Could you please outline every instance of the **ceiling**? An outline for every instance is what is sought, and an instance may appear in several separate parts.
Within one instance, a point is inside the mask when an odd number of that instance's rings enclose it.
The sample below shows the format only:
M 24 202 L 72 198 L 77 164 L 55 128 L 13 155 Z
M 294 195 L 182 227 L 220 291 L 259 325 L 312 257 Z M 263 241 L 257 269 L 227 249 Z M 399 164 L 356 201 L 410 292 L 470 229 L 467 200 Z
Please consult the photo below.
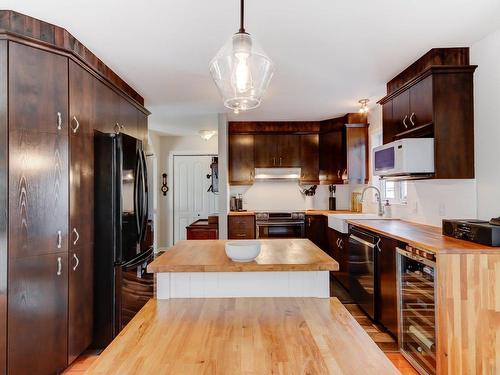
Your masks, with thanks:
M 237 115 L 229 114 L 230 119 L 253 120 L 317 120 L 357 110 L 359 98 L 370 98 L 372 106 L 385 92 L 385 83 L 405 67 L 432 47 L 468 46 L 500 27 L 500 0 L 271 0 L 251 0 L 246 3 L 246 30 L 256 38 L 275 63 L 275 74 L 260 108 Z M 0 0 L 0 8 L 14 10 L 64 27 L 89 48 L 145 98 L 146 105 L 151 112 L 150 123 L 153 127 L 173 134 L 186 132 L 181 118 L 210 116 L 225 111 L 208 71 L 208 63 L 218 50 L 237 29 L 239 1 L 235 0 L 71 0 Z

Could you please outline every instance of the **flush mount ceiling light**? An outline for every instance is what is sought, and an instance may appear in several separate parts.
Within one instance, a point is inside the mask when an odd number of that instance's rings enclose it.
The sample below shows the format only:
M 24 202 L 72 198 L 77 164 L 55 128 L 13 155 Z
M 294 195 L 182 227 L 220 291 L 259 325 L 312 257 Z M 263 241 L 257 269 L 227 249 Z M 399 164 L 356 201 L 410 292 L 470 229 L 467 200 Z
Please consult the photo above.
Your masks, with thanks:
M 198 133 L 203 140 L 207 141 L 211 139 L 216 133 L 217 135 L 217 131 L 213 130 L 200 130 Z
M 364 114 L 368 113 L 369 110 L 367 104 L 369 101 L 369 99 L 362 99 L 357 102 L 359 102 L 361 106 L 360 105 L 359 113 L 364 113 Z
M 212 60 L 209 65 L 211 75 L 224 101 L 224 105 L 232 110 L 236 113 L 258 107 L 273 75 L 274 68 L 273 63 L 260 47 L 255 39 L 250 36 L 245 30 L 244 25 L 244 0 L 240 0 L 240 28 L 220 50 Z

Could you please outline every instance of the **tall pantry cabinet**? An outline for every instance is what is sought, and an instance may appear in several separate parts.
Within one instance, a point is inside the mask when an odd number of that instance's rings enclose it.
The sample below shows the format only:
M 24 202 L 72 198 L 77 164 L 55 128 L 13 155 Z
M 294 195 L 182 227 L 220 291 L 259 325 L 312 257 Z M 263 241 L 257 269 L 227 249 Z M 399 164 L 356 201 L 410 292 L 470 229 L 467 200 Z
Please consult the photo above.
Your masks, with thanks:
M 93 145 L 94 131 L 110 132 L 121 131 L 144 140 L 147 136 L 147 117 L 149 113 L 143 106 L 142 98 L 65 30 L 11 11 L 0 11 L 0 71 L 0 374 L 52 374 L 61 372 L 87 348 L 91 345 L 93 328 L 94 160 Z

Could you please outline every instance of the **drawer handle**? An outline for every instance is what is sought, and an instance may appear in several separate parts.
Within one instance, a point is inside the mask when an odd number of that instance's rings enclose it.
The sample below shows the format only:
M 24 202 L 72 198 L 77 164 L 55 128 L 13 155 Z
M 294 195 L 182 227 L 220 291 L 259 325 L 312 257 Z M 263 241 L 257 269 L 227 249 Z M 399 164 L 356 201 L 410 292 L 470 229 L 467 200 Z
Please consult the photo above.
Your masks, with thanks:
M 79 260 L 76 254 L 74 252 L 73 257 L 75 259 L 75 263 L 76 261 L 74 268 L 73 266 L 73 271 L 77 271 L 76 270 L 79 265 Z
M 73 245 L 76 245 L 79 240 L 80 237 L 78 232 L 76 228 L 73 228 L 73 231 L 76 236 L 75 240 L 73 241 Z
M 77 116 L 73 116 L 73 121 L 74 121 L 76 126 L 72 128 L 73 133 L 76 134 L 80 126 L 79 122 L 76 117 Z
M 61 112 L 57 112 L 57 130 L 62 130 L 62 116 Z
M 63 258 L 59 257 L 57 259 L 57 274 L 59 277 L 62 273 L 62 259 Z
M 246 237 L 246 234 L 242 234 L 240 233 L 235 235 L 238 237 Z
M 412 126 L 415 126 L 415 122 L 413 120 L 414 116 L 415 118 L 415 114 L 414 112 L 410 115 L 409 120 Z
M 407 125 L 406 121 L 408 117 L 408 115 L 405 115 L 404 119 L 403 120 L 403 124 L 407 130 L 408 127 L 408 123 Z
M 62 246 L 62 232 L 59 230 L 57 233 L 57 247 L 59 250 Z

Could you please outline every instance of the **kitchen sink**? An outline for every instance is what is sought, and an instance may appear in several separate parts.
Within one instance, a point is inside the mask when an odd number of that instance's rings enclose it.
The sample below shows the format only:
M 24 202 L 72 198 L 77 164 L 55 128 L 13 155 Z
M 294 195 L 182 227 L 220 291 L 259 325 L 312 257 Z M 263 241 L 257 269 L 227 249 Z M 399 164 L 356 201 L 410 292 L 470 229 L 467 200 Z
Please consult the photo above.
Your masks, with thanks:
M 328 214 L 328 227 L 329 227 L 341 233 L 347 234 L 349 231 L 347 220 L 356 220 L 381 219 L 388 220 L 392 219 L 390 218 L 381 217 L 376 214 L 364 213 L 353 213 L 349 214 Z

